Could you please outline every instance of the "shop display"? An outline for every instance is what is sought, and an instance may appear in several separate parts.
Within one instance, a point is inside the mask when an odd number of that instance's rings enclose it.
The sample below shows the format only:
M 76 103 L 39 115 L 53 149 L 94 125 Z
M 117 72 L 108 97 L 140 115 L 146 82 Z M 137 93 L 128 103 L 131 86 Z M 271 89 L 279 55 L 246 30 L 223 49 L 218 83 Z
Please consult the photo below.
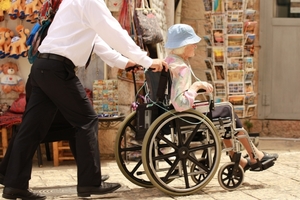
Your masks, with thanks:
M 95 80 L 93 84 L 93 106 L 95 111 L 98 115 L 100 117 L 112 117 L 117 116 L 119 115 L 118 110 L 118 81 L 116 80 Z
M 18 93 L 23 93 L 25 89 L 25 84 L 23 80 L 18 74 L 19 69 L 17 65 L 18 64 L 16 64 L 12 62 L 8 62 L 0 66 L 0 72 L 1 88 L 4 94 L 5 93 L 6 94 L 11 92 L 14 91 Z
M 258 23 L 255 19 L 256 10 L 253 7 L 253 0 L 202 0 L 204 5 L 206 23 L 204 24 L 205 34 L 203 37 L 207 45 L 207 59 L 204 60 L 207 67 L 205 73 L 208 81 L 214 85 L 214 94 L 216 102 L 228 101 L 232 103 L 235 111 L 240 118 L 249 117 L 254 115 L 256 106 L 255 101 L 255 84 L 254 79 L 256 71 L 254 67 L 254 46 Z

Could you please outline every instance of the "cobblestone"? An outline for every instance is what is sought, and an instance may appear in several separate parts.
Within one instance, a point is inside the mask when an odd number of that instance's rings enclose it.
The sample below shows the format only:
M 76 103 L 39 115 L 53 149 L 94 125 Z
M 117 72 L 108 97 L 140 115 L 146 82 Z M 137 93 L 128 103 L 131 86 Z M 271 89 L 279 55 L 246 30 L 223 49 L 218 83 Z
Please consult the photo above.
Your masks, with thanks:
M 134 199 L 169 200 L 173 199 L 178 200 L 188 199 L 214 200 L 222 200 L 226 199 L 235 200 L 288 200 L 300 199 L 300 162 L 300 150 L 299 141 L 289 141 L 291 142 L 276 140 L 261 140 L 259 148 L 270 153 L 278 152 L 279 157 L 274 166 L 262 172 L 258 172 L 246 171 L 243 183 L 241 187 L 233 191 L 224 190 L 219 184 L 217 178 L 217 173 L 214 177 L 201 191 L 189 196 L 171 196 L 166 194 L 155 188 L 142 188 L 130 182 L 120 171 L 115 160 L 106 160 L 102 161 L 102 174 L 110 174 L 109 182 L 119 182 L 123 186 L 114 193 L 103 195 L 92 195 L 89 199 L 129 200 Z M 77 178 L 76 165 L 72 161 L 64 162 L 59 167 L 53 167 L 52 163 L 45 161 L 44 166 L 40 168 L 35 163 L 33 169 L 32 178 L 30 182 L 31 189 L 47 195 L 47 199 L 54 200 L 70 200 L 78 199 L 76 192 L 76 184 Z M 229 161 L 227 156 L 223 152 L 222 156 L 220 166 Z M 2 192 L 2 186 L 0 192 Z

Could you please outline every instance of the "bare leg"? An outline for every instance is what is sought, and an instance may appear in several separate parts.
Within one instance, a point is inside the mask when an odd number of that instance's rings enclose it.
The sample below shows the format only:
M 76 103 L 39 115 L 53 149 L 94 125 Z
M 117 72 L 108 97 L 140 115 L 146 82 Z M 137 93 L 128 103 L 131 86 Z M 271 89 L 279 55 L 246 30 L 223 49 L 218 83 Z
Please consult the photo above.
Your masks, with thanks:
M 262 151 L 258 150 L 256 146 L 252 144 L 253 148 L 249 145 L 251 145 L 249 141 L 246 137 L 241 137 L 243 138 L 239 138 L 239 140 L 246 150 L 248 154 L 250 159 L 250 163 L 253 164 L 257 162 L 256 158 L 257 159 L 260 160 L 264 157 L 264 153 Z M 233 146 L 232 141 L 229 139 L 223 139 L 223 142 L 226 148 L 234 147 Z M 247 159 L 241 157 L 240 162 L 241 167 L 243 167 L 244 168 L 247 164 Z M 228 151 L 229 155 L 232 157 L 234 152 L 232 151 Z M 242 132 L 240 132 L 236 135 L 239 136 L 244 135 L 244 133 Z M 256 157 L 255 159 L 254 156 L 253 150 L 255 151 Z

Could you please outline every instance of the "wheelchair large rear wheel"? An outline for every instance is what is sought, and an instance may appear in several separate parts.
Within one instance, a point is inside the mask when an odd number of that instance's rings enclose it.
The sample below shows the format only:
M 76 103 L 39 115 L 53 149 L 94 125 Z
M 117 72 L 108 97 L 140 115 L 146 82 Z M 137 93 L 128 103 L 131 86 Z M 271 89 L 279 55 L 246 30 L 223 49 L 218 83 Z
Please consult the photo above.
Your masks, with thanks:
M 221 155 L 220 137 L 212 122 L 203 114 L 193 110 L 182 112 L 177 112 L 173 110 L 165 113 L 156 119 L 149 128 L 144 138 L 142 150 L 142 158 L 145 171 L 152 184 L 165 193 L 172 195 L 187 195 L 195 193 L 205 187 L 211 180 L 217 171 Z
M 136 112 L 132 112 L 131 114 L 127 116 L 119 127 L 115 143 L 115 154 L 117 163 L 120 170 L 127 179 L 133 183 L 139 186 L 144 187 L 153 187 L 152 183 L 149 180 L 144 170 L 141 157 L 142 141 L 135 140 L 135 135 L 137 134 L 136 125 Z

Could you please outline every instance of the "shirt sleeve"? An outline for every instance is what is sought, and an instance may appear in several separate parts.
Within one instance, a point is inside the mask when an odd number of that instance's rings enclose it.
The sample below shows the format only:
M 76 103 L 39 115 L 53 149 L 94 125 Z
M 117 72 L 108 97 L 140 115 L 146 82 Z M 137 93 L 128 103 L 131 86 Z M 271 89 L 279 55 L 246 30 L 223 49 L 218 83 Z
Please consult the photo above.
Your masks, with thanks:
M 192 108 L 195 98 L 198 94 L 192 91 L 189 91 L 189 87 L 191 86 L 191 82 L 189 74 L 190 72 L 187 66 L 172 64 L 170 67 L 172 76 L 171 97 L 171 101 L 176 111 L 180 111 L 179 112 L 190 109 Z
M 105 42 L 98 36 L 97 36 L 95 40 L 94 52 L 106 63 L 111 67 L 117 67 L 121 69 L 124 69 L 128 62 L 128 58 L 127 58 L 123 56 L 118 52 L 113 49 Z
M 149 68 L 152 64 L 152 59 L 147 56 L 147 52 L 142 50 L 134 41 L 129 35 L 126 30 L 123 29 L 120 24 L 116 19 L 111 13 L 107 7 L 104 1 L 94 0 L 90 0 L 92 1 L 87 1 L 84 7 L 85 13 L 84 11 L 85 18 L 88 24 L 94 29 L 101 39 L 107 43 L 110 47 L 119 52 L 124 56 L 141 65 L 146 68 Z

